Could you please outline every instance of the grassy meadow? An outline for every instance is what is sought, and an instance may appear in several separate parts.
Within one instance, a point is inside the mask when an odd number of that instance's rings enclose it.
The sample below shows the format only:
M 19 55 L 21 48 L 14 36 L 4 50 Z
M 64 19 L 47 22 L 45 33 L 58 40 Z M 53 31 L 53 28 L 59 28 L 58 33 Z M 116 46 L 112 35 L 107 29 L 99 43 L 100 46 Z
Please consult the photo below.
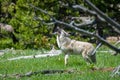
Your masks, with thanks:
M 18 78 L 14 77 L 0 77 L 0 80 L 119 80 L 120 78 L 119 76 L 113 77 L 110 76 L 111 72 L 112 71 L 98 71 L 100 70 L 92 71 L 91 69 L 92 65 L 90 65 L 88 66 L 80 55 L 71 55 L 68 61 L 68 65 L 66 67 L 64 64 L 64 55 L 62 54 L 58 56 L 50 57 L 39 58 L 27 59 L 23 59 L 11 61 L 7 61 L 8 58 L 11 58 L 26 55 L 34 55 L 40 53 L 40 50 L 23 50 L 25 51 L 18 52 L 15 54 L 11 54 L 11 52 L 7 52 L 7 53 L 1 56 L 0 57 L 0 74 L 5 74 L 3 75 L 12 74 L 24 74 L 31 71 L 35 71 L 48 70 L 75 70 L 76 72 L 70 73 L 64 73 L 46 74 L 39 74 L 33 75 L 29 77 L 22 77 Z M 97 52 L 96 56 L 97 58 L 97 64 L 94 65 L 95 67 L 100 68 L 106 68 L 115 67 L 119 65 L 120 65 L 120 55 L 114 56 L 109 53 Z M 97 51 L 108 50 L 108 48 L 104 46 L 103 46 Z M 81 71 L 79 72 L 76 71 Z

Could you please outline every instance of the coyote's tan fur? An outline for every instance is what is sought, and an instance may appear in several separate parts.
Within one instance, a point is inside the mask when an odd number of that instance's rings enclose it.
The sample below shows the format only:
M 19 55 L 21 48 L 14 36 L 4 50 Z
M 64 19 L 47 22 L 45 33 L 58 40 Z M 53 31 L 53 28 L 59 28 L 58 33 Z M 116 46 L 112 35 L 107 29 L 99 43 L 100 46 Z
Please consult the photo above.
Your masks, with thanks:
M 95 63 L 96 61 L 96 57 L 94 51 L 94 47 L 91 43 L 79 41 L 73 40 L 68 37 L 69 34 L 62 29 L 58 29 L 57 33 L 56 31 L 57 35 L 57 42 L 58 46 L 65 54 L 65 59 L 64 57 L 65 61 L 64 59 L 65 63 L 66 66 L 67 62 L 67 61 L 70 54 L 82 54 L 83 58 L 87 61 L 85 62 L 91 63 Z

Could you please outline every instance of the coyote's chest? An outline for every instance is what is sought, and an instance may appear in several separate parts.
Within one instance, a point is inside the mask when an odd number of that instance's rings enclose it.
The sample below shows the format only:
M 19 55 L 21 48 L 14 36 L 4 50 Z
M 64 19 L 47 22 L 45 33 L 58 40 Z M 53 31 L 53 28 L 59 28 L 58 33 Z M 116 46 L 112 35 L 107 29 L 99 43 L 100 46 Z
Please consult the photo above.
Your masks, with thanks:
M 67 48 L 68 47 L 70 43 L 70 39 L 66 37 L 61 37 L 57 36 L 57 43 L 59 48 L 62 49 Z

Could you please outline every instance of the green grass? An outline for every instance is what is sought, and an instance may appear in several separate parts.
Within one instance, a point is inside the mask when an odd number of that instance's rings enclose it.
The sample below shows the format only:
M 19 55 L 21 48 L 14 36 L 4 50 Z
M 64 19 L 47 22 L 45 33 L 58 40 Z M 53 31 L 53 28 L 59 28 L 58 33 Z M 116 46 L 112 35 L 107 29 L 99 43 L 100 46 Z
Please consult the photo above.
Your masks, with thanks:
M 110 76 L 111 72 L 107 71 L 108 72 L 96 71 L 92 71 L 90 70 L 90 66 L 88 66 L 80 55 L 71 55 L 69 59 L 68 64 L 66 67 L 64 64 L 64 55 L 62 54 L 58 56 L 42 58 L 26 59 L 17 60 L 13 61 L 5 61 L 6 59 L 19 56 L 28 55 L 32 55 L 37 54 L 40 52 L 36 50 L 24 50 L 23 52 L 19 52 L 15 54 L 8 53 L 4 54 L 6 55 L 0 56 L 0 74 L 14 74 L 18 73 L 20 74 L 24 74 L 30 71 L 50 70 L 52 70 L 57 69 L 55 70 L 62 69 L 66 69 L 66 70 L 70 69 L 74 69 L 78 71 L 80 71 L 83 73 L 70 73 L 72 74 L 65 73 L 59 74 L 61 73 L 57 73 L 49 75 L 45 75 L 41 74 L 33 75 L 30 77 L 23 77 L 19 78 L 11 77 L 5 77 L 7 78 L 0 77 L 0 80 L 33 80 L 119 80 L 120 77 L 113 77 L 113 78 Z M 95 66 L 100 68 L 115 67 L 119 65 L 120 63 L 120 55 L 114 56 L 108 53 L 102 53 L 98 52 L 96 56 L 97 56 L 97 64 L 95 64 Z M 105 50 L 109 48 L 104 47 L 104 48 L 102 47 L 98 50 Z

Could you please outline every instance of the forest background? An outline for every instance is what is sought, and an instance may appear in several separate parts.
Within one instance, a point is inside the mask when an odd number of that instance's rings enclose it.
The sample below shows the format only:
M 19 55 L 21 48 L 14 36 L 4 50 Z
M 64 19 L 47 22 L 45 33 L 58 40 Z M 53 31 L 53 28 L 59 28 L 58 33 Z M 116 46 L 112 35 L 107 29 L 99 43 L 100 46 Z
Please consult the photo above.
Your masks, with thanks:
M 69 18 L 70 16 L 75 17 L 86 16 L 90 16 L 78 10 L 73 9 L 71 6 L 74 4 L 82 5 L 88 8 L 89 10 L 89 8 L 85 3 L 84 1 L 80 0 L 59 0 L 61 1 L 55 0 L 0 0 L 0 23 L 3 23 L 11 25 L 14 29 L 14 32 L 12 33 L 7 32 L 3 30 L 0 30 L 0 49 L 10 48 L 21 49 L 40 49 L 44 48 L 46 49 L 50 49 L 53 45 L 57 47 L 56 40 L 56 36 L 52 34 L 53 29 L 55 25 L 50 26 L 43 24 L 43 22 L 39 20 L 36 19 L 36 17 L 41 18 L 43 18 L 46 22 L 50 20 L 49 16 L 46 15 L 30 6 L 30 4 L 31 4 L 39 8 L 41 8 L 47 11 L 57 19 L 63 21 L 68 22 L 72 21 Z M 120 1 L 118 0 L 108 0 L 110 1 L 104 0 L 90 0 L 93 4 L 110 17 L 117 22 L 120 23 Z M 70 32 L 75 35 L 70 37 L 78 40 L 89 41 L 90 41 L 90 39 L 89 37 L 85 38 L 81 36 L 88 36 L 86 35 L 82 35 L 71 29 L 67 29 L 69 33 Z M 113 29 L 108 26 L 104 25 L 106 27 L 102 28 L 103 30 L 103 36 L 118 36 L 113 30 Z M 88 31 L 92 31 L 95 29 L 91 28 L 84 27 L 83 29 Z M 68 4 L 68 6 L 66 6 L 63 4 Z M 12 36 L 15 35 L 15 37 Z

